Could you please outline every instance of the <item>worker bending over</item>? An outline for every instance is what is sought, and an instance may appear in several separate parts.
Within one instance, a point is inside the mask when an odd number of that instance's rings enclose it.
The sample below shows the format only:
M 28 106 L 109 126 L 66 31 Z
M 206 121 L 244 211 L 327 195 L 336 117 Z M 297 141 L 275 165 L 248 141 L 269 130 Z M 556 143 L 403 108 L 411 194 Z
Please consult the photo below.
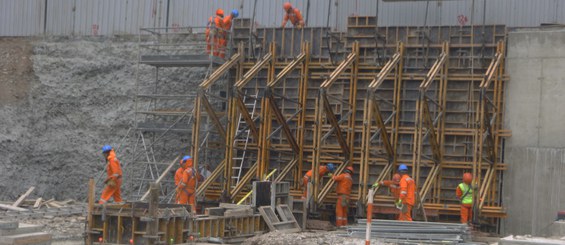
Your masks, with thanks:
M 331 163 L 328 164 L 324 166 L 319 166 L 319 178 L 321 178 L 327 174 L 328 174 L 329 177 L 332 177 L 332 175 L 335 170 L 335 166 Z M 312 169 L 307 171 L 305 175 L 303 177 L 303 186 L 304 190 L 303 195 L 304 200 L 307 196 L 307 191 L 308 183 L 314 182 L 313 181 L 313 177 L 312 179 L 313 171 Z
M 207 45 L 207 53 L 209 54 L 212 52 L 214 56 L 225 58 L 225 50 L 222 45 L 225 44 L 225 40 L 227 36 L 225 31 L 226 29 L 224 25 L 224 11 L 220 8 L 216 10 L 216 15 L 209 18 L 207 26 L 205 33 Z
M 336 206 L 336 226 L 339 227 L 346 226 L 348 222 L 347 218 L 347 214 L 352 185 L 353 185 L 353 180 L 352 176 L 354 171 L 353 167 L 349 166 L 345 168 L 344 173 L 332 177 L 334 181 L 336 181 L 337 185 L 336 190 L 338 196 Z
M 399 185 L 400 185 L 400 193 L 399 198 L 396 203 L 396 207 L 401 210 L 398 220 L 403 221 L 412 221 L 411 214 L 412 209 L 415 203 L 415 194 L 416 186 L 414 181 L 408 174 L 408 169 L 405 164 L 401 164 L 398 169 L 399 174 L 400 173 L 401 177 Z
M 283 19 L 283 21 L 281 27 L 284 29 L 289 19 L 293 26 L 297 28 L 301 28 L 304 27 L 304 23 L 301 12 L 296 8 L 292 7 L 292 6 L 289 2 L 285 2 L 283 5 L 285 12 Z
M 193 167 L 193 163 L 191 158 L 186 161 L 185 165 L 185 169 L 182 178 L 179 182 L 176 189 L 177 195 L 177 204 L 190 205 L 192 206 L 192 211 L 194 212 L 196 211 L 195 194 L 196 186 L 198 181 L 203 181 L 203 177 Z
M 186 170 L 189 163 L 188 163 L 190 160 L 190 165 L 192 165 L 192 158 L 189 156 L 185 156 L 180 160 L 179 164 L 179 168 L 176 170 L 174 178 L 175 184 L 175 186 L 178 186 L 180 181 L 182 180 L 183 174 L 185 170 Z M 179 195 L 177 195 L 176 200 L 178 202 Z
M 372 188 L 375 189 L 380 186 L 390 187 L 389 188 L 389 192 L 391 193 L 395 200 L 398 200 L 400 195 L 400 182 L 401 178 L 400 174 L 396 173 L 395 175 L 394 173 L 392 180 L 386 180 L 378 182 L 379 183 L 375 182 L 372 186 Z
M 463 173 L 463 182 L 458 185 L 456 189 L 456 195 L 461 202 L 460 209 L 461 223 L 466 224 L 472 219 L 473 194 L 472 182 L 473 178 L 471 173 Z
M 104 204 L 109 201 L 112 197 L 115 203 L 122 203 L 121 192 L 120 190 L 122 182 L 122 170 L 119 162 L 113 149 L 110 145 L 104 145 L 102 149 L 103 155 L 105 156 L 107 164 L 106 168 L 107 170 L 107 177 L 104 182 L 105 183 L 105 187 L 101 195 L 99 202 L 99 204 Z

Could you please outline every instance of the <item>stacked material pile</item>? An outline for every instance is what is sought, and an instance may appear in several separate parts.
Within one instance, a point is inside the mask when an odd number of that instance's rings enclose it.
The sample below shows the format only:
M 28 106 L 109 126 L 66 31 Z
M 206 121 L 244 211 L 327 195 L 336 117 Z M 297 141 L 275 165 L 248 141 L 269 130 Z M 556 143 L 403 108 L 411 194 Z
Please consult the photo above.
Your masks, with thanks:
M 388 220 L 373 220 L 371 223 L 371 238 L 389 242 L 401 244 L 412 243 L 439 244 L 459 244 L 470 240 L 471 235 L 470 230 L 467 225 L 461 224 L 446 223 L 426 222 L 408 222 Z M 356 225 L 347 227 L 348 234 L 353 237 L 365 238 L 367 223 L 366 219 L 360 219 Z

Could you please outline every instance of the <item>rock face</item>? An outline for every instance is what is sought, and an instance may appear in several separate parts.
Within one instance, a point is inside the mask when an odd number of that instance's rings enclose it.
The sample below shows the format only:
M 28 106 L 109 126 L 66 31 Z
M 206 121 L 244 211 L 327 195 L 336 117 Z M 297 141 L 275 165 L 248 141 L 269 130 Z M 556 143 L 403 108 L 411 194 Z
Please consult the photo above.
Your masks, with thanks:
M 80 40 L 48 38 L 44 40 L 16 39 L 0 39 L 0 126 L 0 200 L 12 200 L 31 186 L 37 186 L 34 195 L 59 199 L 71 198 L 82 200 L 86 195 L 88 177 L 97 178 L 103 170 L 105 161 L 100 153 L 102 144 L 119 145 L 134 121 L 134 100 L 138 49 L 136 42 L 110 39 Z M 206 68 L 168 68 L 160 71 L 159 93 L 196 94 L 194 87 L 202 81 Z M 160 156 L 165 156 L 184 153 L 187 149 L 179 150 L 180 142 L 185 142 L 191 136 L 185 135 L 177 140 L 161 144 Z M 142 66 L 138 78 L 148 86 L 155 81 L 155 68 Z M 126 140 L 117 153 L 120 160 L 127 165 L 126 155 L 131 153 L 131 143 Z M 134 177 L 127 176 L 126 182 Z M 173 150 L 169 145 L 177 145 Z M 129 194 L 130 187 L 124 193 Z M 128 186 L 135 186 L 130 182 Z

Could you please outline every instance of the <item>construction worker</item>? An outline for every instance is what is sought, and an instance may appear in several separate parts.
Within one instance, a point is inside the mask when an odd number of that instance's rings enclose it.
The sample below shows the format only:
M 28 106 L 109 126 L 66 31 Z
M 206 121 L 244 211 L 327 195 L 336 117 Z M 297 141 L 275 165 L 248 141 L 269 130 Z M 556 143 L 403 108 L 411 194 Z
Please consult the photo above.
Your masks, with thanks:
M 401 175 L 397 173 L 395 175 L 394 173 L 392 180 L 386 180 L 378 182 L 375 182 L 372 186 L 373 189 L 378 188 L 376 187 L 382 186 L 389 187 L 389 192 L 391 193 L 395 200 L 398 200 L 400 195 L 400 185 Z
M 230 31 L 232 25 L 233 19 L 237 18 L 239 15 L 239 13 L 237 9 L 233 9 L 231 12 L 231 14 L 225 18 L 224 17 L 223 23 L 223 27 L 224 25 L 225 30 Z
M 287 2 L 286 1 L 283 5 L 285 12 L 283 20 L 281 27 L 284 29 L 289 19 L 291 23 L 292 23 L 294 27 L 299 28 L 305 27 L 304 26 L 304 20 L 303 20 L 301 12 L 296 8 L 292 7 L 291 3 Z
M 192 159 L 188 159 L 185 164 L 185 169 L 182 178 L 179 182 L 176 189 L 177 195 L 177 204 L 190 205 L 192 206 L 192 212 L 196 212 L 195 193 L 197 182 L 203 181 L 203 177 L 193 168 L 193 164 Z
M 120 190 L 122 182 L 122 171 L 119 162 L 113 149 L 110 145 L 103 145 L 102 152 L 106 159 L 107 165 L 106 167 L 107 171 L 107 177 L 104 182 L 105 183 L 105 187 L 101 195 L 99 202 L 99 204 L 104 204 L 109 201 L 112 197 L 115 203 L 122 203 L 121 192 Z
M 353 180 L 352 176 L 354 171 L 353 167 L 349 166 L 345 168 L 344 173 L 331 177 L 337 183 L 336 192 L 338 196 L 336 206 L 336 226 L 339 227 L 346 226 L 348 222 L 347 217 L 347 212 L 349 204 L 349 200 L 352 186 L 353 184 Z
M 456 195 L 461 203 L 460 207 L 461 223 L 466 224 L 472 219 L 473 194 L 473 190 L 472 183 L 473 178 L 471 173 L 463 173 L 463 182 L 458 185 L 456 189 Z
M 329 177 L 332 177 L 332 175 L 335 170 L 335 165 L 331 163 L 328 164 L 324 166 L 319 166 L 319 178 L 321 178 L 327 174 L 328 174 Z M 304 187 L 303 198 L 305 199 L 307 196 L 307 191 L 308 183 L 314 181 L 312 177 L 313 173 L 312 169 L 307 171 L 305 175 L 303 177 L 303 189 Z
M 216 10 L 216 15 L 209 18 L 207 27 L 205 32 L 207 45 L 207 52 L 209 55 L 213 48 L 213 55 L 219 57 L 224 58 L 225 54 L 225 50 L 222 49 L 222 45 L 224 44 L 224 40 L 226 36 L 224 24 L 224 11 L 220 8 Z
M 174 179 L 175 183 L 175 186 L 178 186 L 179 183 L 182 179 L 184 170 L 187 168 L 188 162 L 189 161 L 191 162 L 190 165 L 192 165 L 192 159 L 190 156 L 184 156 L 180 161 L 179 163 L 179 167 L 175 173 Z
M 403 221 L 412 221 L 411 214 L 412 209 L 415 203 L 415 194 L 416 186 L 414 181 L 408 174 L 408 169 L 405 164 L 401 164 L 398 169 L 399 174 L 401 175 L 400 186 L 400 193 L 399 198 L 395 203 L 397 208 L 401 210 L 398 220 Z

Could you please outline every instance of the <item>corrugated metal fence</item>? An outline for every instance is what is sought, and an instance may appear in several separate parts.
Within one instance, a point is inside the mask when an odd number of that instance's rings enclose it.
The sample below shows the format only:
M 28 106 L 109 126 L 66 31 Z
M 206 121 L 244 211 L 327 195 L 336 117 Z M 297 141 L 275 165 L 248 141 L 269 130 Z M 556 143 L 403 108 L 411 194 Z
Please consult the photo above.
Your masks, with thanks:
M 242 17 L 251 18 L 255 9 L 255 19 L 259 26 L 279 26 L 283 17 L 282 3 L 288 0 L 109 0 L 0 0 L 0 36 L 67 35 L 102 35 L 135 34 L 143 27 L 204 26 L 217 7 L 227 10 L 238 9 Z M 353 0 L 289 0 L 293 5 L 301 10 L 309 26 L 329 26 L 339 30 L 345 30 L 347 16 L 358 15 L 379 15 L 379 25 L 384 26 L 460 25 L 469 25 L 472 19 L 474 24 L 504 24 L 512 27 L 537 26 L 543 23 L 565 23 L 565 0 L 475 0 L 413 1 Z

